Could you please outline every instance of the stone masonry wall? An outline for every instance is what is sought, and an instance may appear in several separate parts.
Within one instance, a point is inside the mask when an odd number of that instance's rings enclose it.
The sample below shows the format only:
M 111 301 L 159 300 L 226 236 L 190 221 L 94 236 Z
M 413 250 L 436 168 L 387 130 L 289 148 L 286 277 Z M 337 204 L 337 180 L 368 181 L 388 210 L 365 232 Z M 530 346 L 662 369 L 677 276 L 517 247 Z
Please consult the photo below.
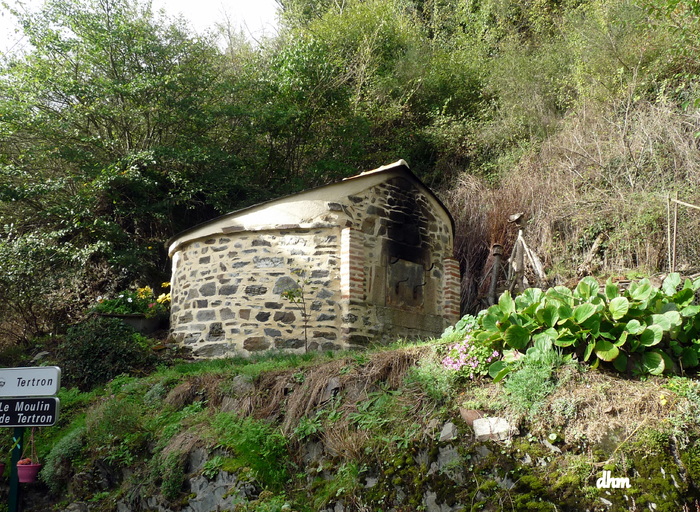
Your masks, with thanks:
M 270 349 L 309 350 L 365 347 L 372 343 L 384 343 L 406 338 L 439 336 L 447 325 L 455 324 L 459 317 L 459 267 L 452 257 L 452 227 L 436 210 L 442 208 L 431 195 L 407 178 L 395 177 L 358 193 L 327 202 L 320 197 L 309 210 L 316 213 L 301 225 L 247 232 L 234 226 L 222 227 L 224 234 L 187 242 L 173 256 L 173 299 L 171 311 L 171 331 L 176 340 L 192 348 L 195 356 L 212 357 L 252 353 Z M 284 291 L 297 285 L 305 281 L 304 290 L 308 314 L 306 330 L 302 310 L 281 295 Z
M 304 289 L 309 319 L 307 333 L 309 350 L 340 348 L 338 337 L 341 313 L 339 280 L 340 272 L 339 251 L 340 233 L 337 228 L 327 226 L 323 228 L 233 233 L 191 242 L 173 256 L 173 298 L 171 314 L 171 332 L 176 340 L 191 348 L 195 356 L 208 357 L 248 354 L 274 348 L 304 352 L 305 340 L 303 312 L 281 295 L 286 289 L 297 287 L 300 281 L 306 281 Z
M 351 220 L 343 231 L 343 252 L 351 263 L 350 268 L 342 267 L 346 274 L 347 292 L 343 296 L 343 317 L 342 336 L 351 346 L 358 345 L 363 346 L 373 342 L 391 342 L 400 337 L 423 337 L 439 335 L 445 327 L 459 319 L 459 278 L 455 281 L 451 227 L 435 214 L 435 201 L 405 178 L 394 178 L 373 188 L 362 195 L 350 196 L 335 210 L 344 210 Z M 420 296 L 412 298 L 414 288 L 418 288 Z M 413 277 L 422 282 L 410 282 Z M 392 265 L 400 269 L 394 273 Z

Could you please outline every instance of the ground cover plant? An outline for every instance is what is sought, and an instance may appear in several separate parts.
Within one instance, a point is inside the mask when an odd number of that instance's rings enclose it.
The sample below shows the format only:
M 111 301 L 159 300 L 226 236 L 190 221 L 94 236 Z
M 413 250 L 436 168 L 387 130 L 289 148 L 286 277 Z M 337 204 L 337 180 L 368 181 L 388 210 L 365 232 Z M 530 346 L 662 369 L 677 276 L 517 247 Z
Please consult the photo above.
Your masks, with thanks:
M 550 351 L 554 347 L 596 368 L 601 364 L 612 367 L 618 371 L 636 375 L 645 374 L 680 373 L 697 368 L 700 351 L 700 306 L 695 304 L 695 294 L 700 286 L 700 279 L 682 281 L 679 273 L 672 273 L 665 278 L 661 287 L 653 286 L 648 279 L 633 282 L 624 290 L 608 279 L 602 290 L 597 280 L 591 277 L 583 278 L 573 290 L 559 285 L 546 291 L 531 287 L 515 298 L 507 291 L 502 294 L 498 302 L 481 313 L 466 336 L 481 348 L 482 357 L 473 359 L 474 368 L 483 370 L 483 365 L 490 362 L 493 355 L 503 351 L 503 358 L 489 366 L 489 373 L 498 380 L 508 373 L 519 358 L 525 356 L 532 358 Z
M 43 477 L 54 501 L 86 502 L 92 509 L 109 511 L 123 505 L 135 510 L 153 507 L 154 500 L 170 511 L 199 498 L 191 479 L 202 478 L 211 482 L 233 477 L 229 504 L 235 510 L 305 511 L 333 509 L 339 502 L 347 511 L 380 510 L 402 506 L 418 510 L 431 499 L 446 507 L 461 504 L 484 510 L 594 506 L 608 500 L 610 510 L 630 510 L 629 504 L 656 503 L 660 510 L 679 510 L 700 498 L 700 473 L 696 470 L 700 427 L 700 388 L 688 376 L 618 373 L 612 364 L 593 369 L 593 351 L 588 364 L 545 336 L 520 347 L 520 357 L 508 363 L 511 372 L 498 383 L 487 375 L 493 352 L 476 349 L 485 314 L 463 319 L 437 340 L 375 348 L 363 353 L 267 354 L 251 359 L 168 362 L 146 377 L 120 376 L 86 394 L 77 389 L 61 390 L 60 396 L 65 406 L 59 426 L 38 433 L 40 456 L 47 462 Z M 556 291 L 582 304 L 608 304 L 618 297 L 655 297 L 658 305 L 683 303 L 668 300 L 684 290 L 674 276 L 665 288 L 618 291 L 616 297 L 595 299 L 601 291 Z M 474 442 L 468 412 L 507 418 L 517 430 L 506 442 Z M 602 470 L 630 478 L 633 487 L 625 496 L 608 494 L 594 485 Z M 536 291 L 513 298 L 514 314 L 532 307 Z M 459 431 L 459 436 L 442 440 L 448 423 Z M 659 312 L 628 319 L 653 318 Z M 470 357 L 478 358 L 476 373 Z M 541 311 L 552 305 L 543 299 Z

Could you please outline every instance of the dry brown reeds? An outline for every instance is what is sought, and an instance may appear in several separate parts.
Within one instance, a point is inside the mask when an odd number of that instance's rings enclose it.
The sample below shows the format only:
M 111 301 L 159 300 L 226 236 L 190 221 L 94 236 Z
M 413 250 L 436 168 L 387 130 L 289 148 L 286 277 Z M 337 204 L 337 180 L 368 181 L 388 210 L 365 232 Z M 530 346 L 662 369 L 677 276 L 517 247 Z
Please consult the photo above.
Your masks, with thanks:
M 700 206 L 700 192 L 695 185 L 700 182 L 700 154 L 697 135 L 700 131 L 700 110 L 680 111 L 670 103 L 635 101 L 628 98 L 606 107 L 582 105 L 578 112 L 562 121 L 559 131 L 526 155 L 494 184 L 476 176 L 464 174 L 444 199 L 456 220 L 455 251 L 463 273 L 462 298 L 463 312 L 475 312 L 486 305 L 483 299 L 491 268 L 490 248 L 495 242 L 504 246 L 504 260 L 509 256 L 518 230 L 506 222 L 510 214 L 523 211 L 527 218 L 525 241 L 546 265 L 553 283 L 559 275 L 561 282 L 588 274 L 623 274 L 630 270 L 652 273 L 668 270 L 667 197 L 677 192 L 682 201 Z M 681 208 L 678 216 L 677 269 L 692 269 L 700 259 L 700 216 L 697 210 Z
M 620 442 L 634 434 L 645 425 L 650 427 L 669 414 L 674 406 L 672 401 L 665 402 L 661 400 L 662 395 L 669 396 L 669 391 L 662 388 L 661 383 L 651 379 L 642 384 L 638 381 L 614 378 L 606 374 L 592 371 L 584 374 L 578 379 L 572 380 L 564 384 L 550 396 L 540 414 L 543 420 L 537 424 L 541 434 L 560 428 L 566 439 L 584 438 L 590 443 L 599 443 L 612 435 Z M 570 417 L 563 417 L 556 405 L 564 400 L 571 404 L 574 411 Z

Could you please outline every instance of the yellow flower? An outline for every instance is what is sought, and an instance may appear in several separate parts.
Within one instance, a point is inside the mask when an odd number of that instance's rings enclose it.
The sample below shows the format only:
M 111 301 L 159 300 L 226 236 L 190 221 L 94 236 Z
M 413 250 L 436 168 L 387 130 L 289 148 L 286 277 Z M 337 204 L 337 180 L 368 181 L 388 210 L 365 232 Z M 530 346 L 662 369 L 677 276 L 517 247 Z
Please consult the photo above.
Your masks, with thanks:
M 666 401 L 665 395 L 660 395 L 660 399 L 659 401 L 661 406 L 665 406 L 667 403 L 667 399 Z
M 170 286 L 170 282 L 163 282 L 161 285 L 162 288 L 169 288 Z
M 151 297 L 153 294 L 153 289 L 148 286 L 146 286 L 138 289 L 137 292 L 138 297 L 143 299 Z
M 163 304 L 170 303 L 171 301 L 171 295 L 172 294 L 168 293 L 167 294 L 163 293 L 156 299 L 159 304 Z

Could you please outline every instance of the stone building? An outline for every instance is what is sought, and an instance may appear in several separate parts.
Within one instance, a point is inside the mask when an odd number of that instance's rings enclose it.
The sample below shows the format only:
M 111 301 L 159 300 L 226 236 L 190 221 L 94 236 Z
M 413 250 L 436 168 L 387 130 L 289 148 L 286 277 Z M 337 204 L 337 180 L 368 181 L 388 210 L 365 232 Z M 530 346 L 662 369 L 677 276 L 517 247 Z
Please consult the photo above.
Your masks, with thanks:
M 270 349 L 284 349 L 296 351 L 353 348 L 410 338 L 438 336 L 459 318 L 459 265 L 453 258 L 454 221 L 442 202 L 401 161 L 331 184 L 233 212 L 180 233 L 168 243 L 172 261 L 171 335 L 201 357 L 244 355 Z M 297 288 L 305 303 L 294 302 L 283 296 L 284 291 Z

